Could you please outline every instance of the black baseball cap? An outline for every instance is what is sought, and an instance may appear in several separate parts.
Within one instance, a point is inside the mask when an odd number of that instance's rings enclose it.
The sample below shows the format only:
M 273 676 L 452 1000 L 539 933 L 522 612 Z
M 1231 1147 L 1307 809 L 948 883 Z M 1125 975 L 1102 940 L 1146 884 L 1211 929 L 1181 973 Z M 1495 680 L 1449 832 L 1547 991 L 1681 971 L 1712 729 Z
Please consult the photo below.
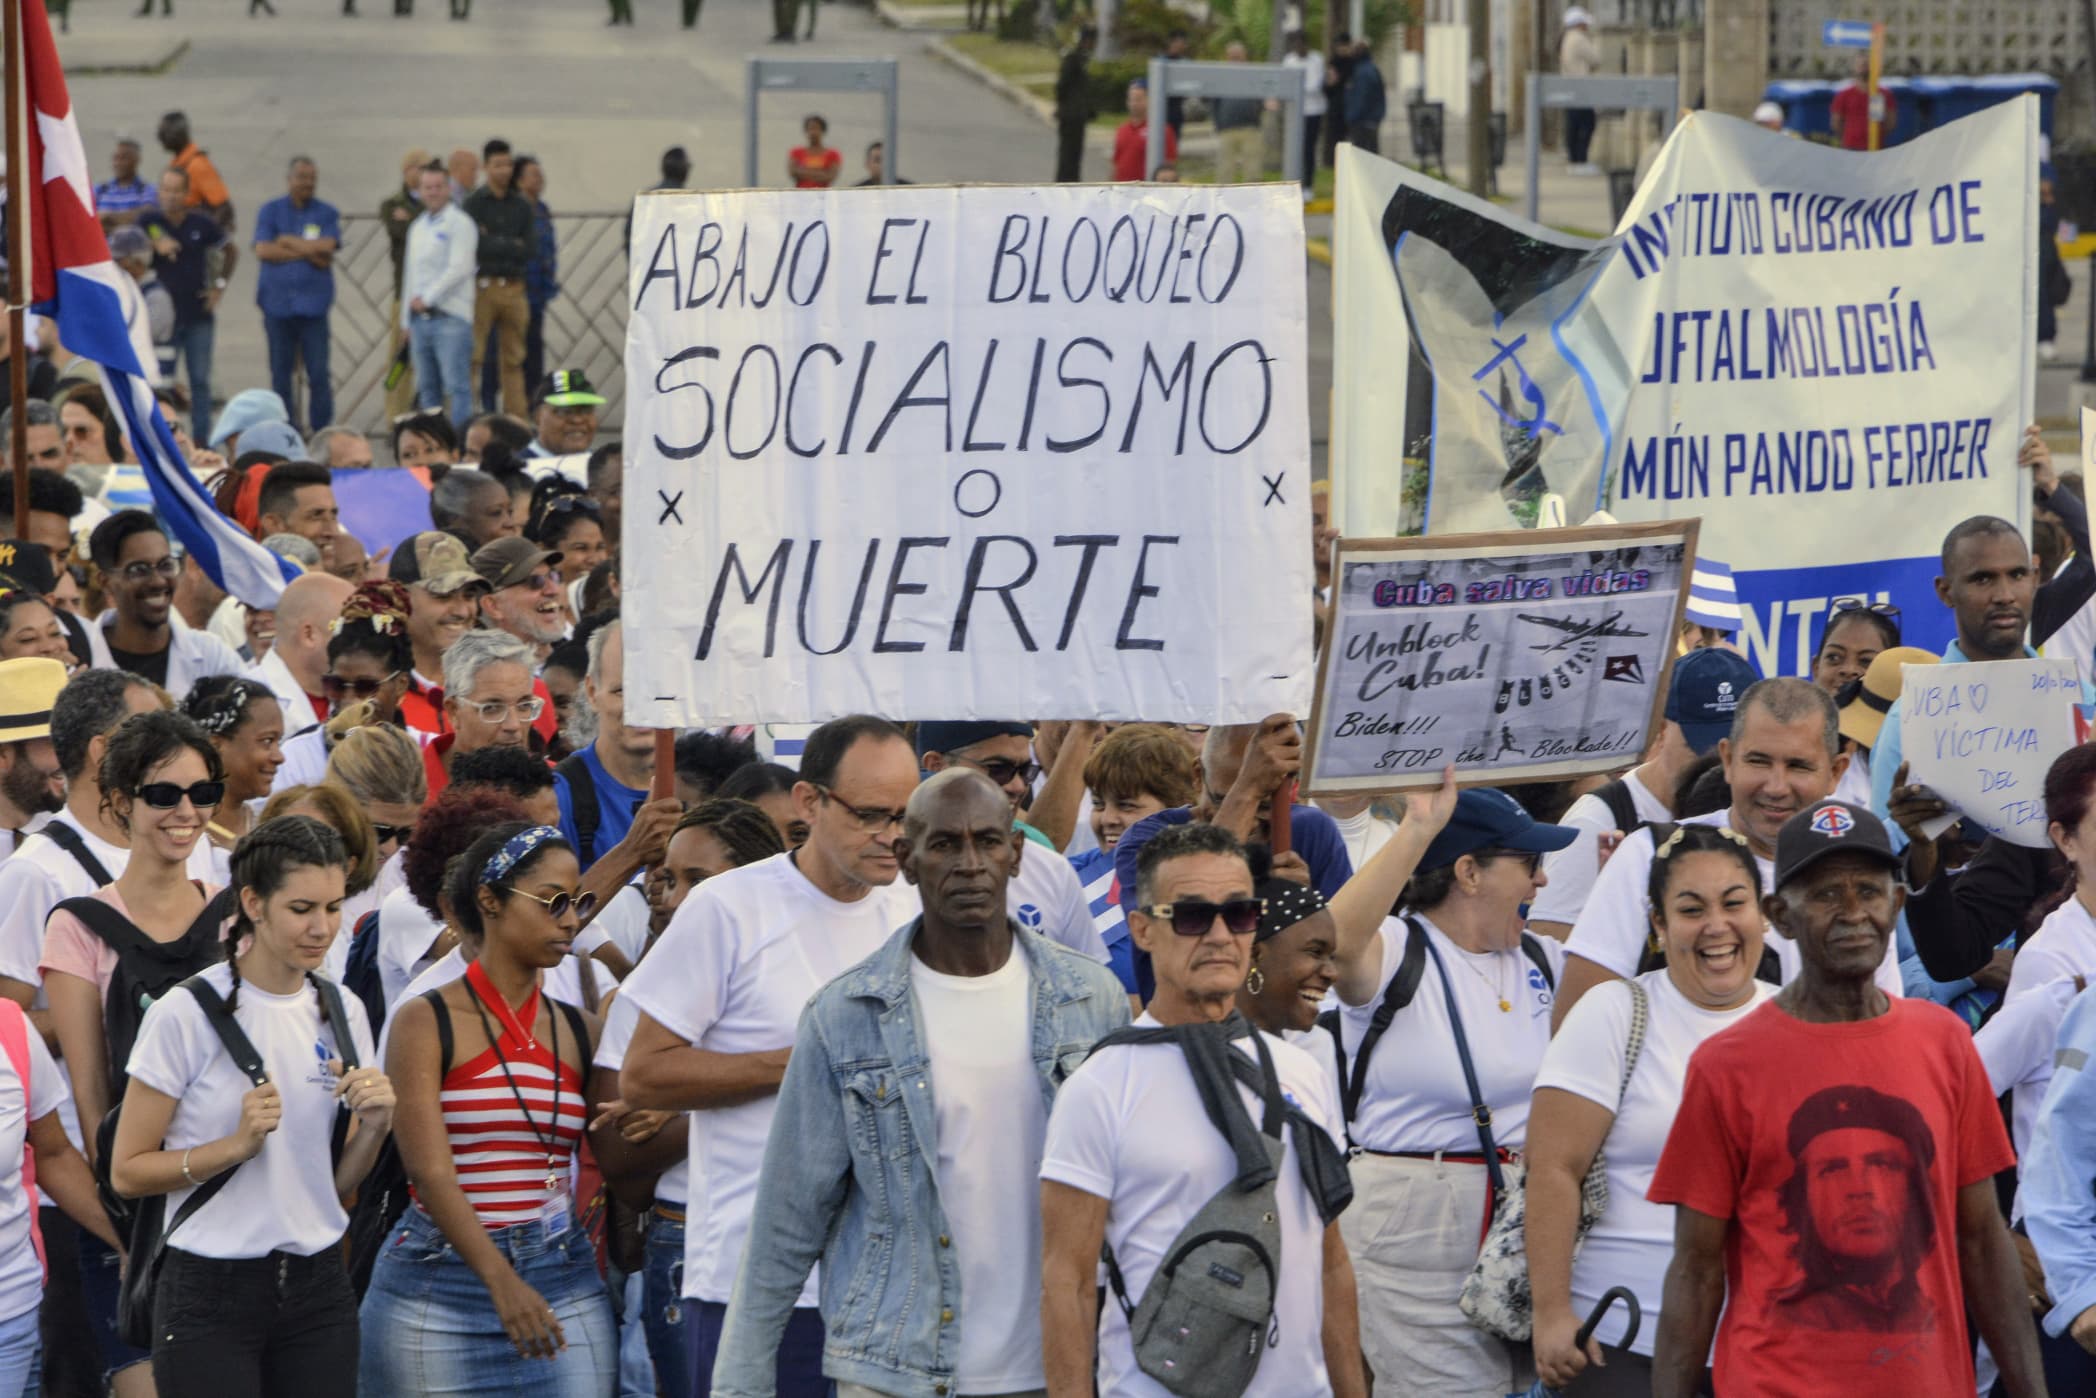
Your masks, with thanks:
M 1814 803 L 1788 819 L 1778 833 L 1775 855 L 1775 886 L 1779 890 L 1823 858 L 1840 853 L 1862 853 L 1897 873 L 1901 864 L 1882 821 L 1868 810 L 1835 799 Z
M 0 579 L 42 596 L 48 596 L 56 590 L 57 580 L 55 569 L 48 550 L 41 545 L 21 539 L 0 539 Z

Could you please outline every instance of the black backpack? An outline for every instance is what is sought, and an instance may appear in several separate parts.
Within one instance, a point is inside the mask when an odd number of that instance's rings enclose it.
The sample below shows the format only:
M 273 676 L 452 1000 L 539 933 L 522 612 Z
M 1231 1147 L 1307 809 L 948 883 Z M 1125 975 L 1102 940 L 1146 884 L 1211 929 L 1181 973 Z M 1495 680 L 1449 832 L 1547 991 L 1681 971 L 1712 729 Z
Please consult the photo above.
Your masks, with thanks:
M 39 832 L 71 856 L 99 889 L 114 882 L 114 878 L 86 845 L 80 833 L 67 822 L 54 820 L 48 824 Z
M 1607 807 L 1615 830 L 1626 836 L 1649 824 L 1637 812 L 1634 799 L 1624 778 L 1616 778 L 1591 793 Z
M 575 828 L 577 857 L 582 869 L 587 870 L 596 860 L 594 841 L 601 819 L 598 795 L 591 773 L 581 753 L 577 752 L 564 759 L 554 770 L 566 781 L 570 798 L 570 810 Z
M 342 978 L 342 987 L 364 1005 L 375 1040 L 386 1017 L 387 1008 L 379 965 L 379 911 L 375 909 L 361 916 L 352 930 L 352 939 Z
M 1343 1045 L 1341 1012 L 1333 1009 L 1320 1015 L 1318 1023 L 1332 1035 L 1345 1121 L 1353 1122 L 1365 1084 L 1367 1065 L 1377 1045 L 1397 1014 L 1412 1002 L 1424 973 L 1428 950 L 1425 929 L 1416 918 L 1406 917 L 1407 939 L 1402 959 L 1375 1010 L 1351 1065 Z M 1548 988 L 1555 989 L 1555 976 L 1538 938 L 1524 931 L 1520 949 L 1542 974 Z

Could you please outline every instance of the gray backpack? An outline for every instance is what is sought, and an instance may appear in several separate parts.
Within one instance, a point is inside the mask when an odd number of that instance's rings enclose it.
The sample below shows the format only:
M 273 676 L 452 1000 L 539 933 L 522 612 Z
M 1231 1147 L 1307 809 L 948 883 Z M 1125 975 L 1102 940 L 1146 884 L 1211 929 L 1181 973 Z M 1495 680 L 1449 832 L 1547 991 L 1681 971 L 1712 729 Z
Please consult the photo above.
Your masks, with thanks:
M 1239 1398 L 1253 1382 L 1264 1351 L 1278 1342 L 1273 1316 L 1281 1257 L 1281 1232 L 1277 1214 L 1277 1185 L 1284 1160 L 1284 1110 L 1276 1071 L 1265 1043 L 1253 1033 L 1265 1106 L 1259 1136 L 1271 1166 L 1264 1183 L 1245 1188 L 1235 1179 L 1200 1208 L 1169 1245 L 1139 1304 L 1130 1305 L 1124 1280 L 1110 1248 L 1103 1252 L 1109 1283 L 1128 1320 L 1137 1366 L 1169 1391 L 1190 1398 Z M 1123 1029 L 1101 1041 L 1093 1051 L 1116 1044 L 1158 1042 L 1171 1032 Z M 1204 1091 L 1204 1107 L 1242 1112 L 1244 1107 L 1233 1090 L 1222 1103 Z

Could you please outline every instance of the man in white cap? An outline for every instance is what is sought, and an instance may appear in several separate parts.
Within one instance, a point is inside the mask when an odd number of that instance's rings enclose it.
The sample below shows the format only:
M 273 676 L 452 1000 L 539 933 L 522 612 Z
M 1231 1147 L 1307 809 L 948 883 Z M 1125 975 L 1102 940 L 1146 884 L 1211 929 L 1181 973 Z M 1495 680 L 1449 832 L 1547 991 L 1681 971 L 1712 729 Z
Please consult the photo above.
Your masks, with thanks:
M 1753 110 L 1752 119 L 1755 124 L 1767 130 L 1780 133 L 1784 131 L 1784 112 L 1782 107 L 1774 101 L 1764 100 Z
M 1564 12 L 1559 54 L 1559 71 L 1561 76 L 1579 78 L 1590 77 L 1598 71 L 1600 64 L 1599 46 L 1591 34 L 1592 17 L 1583 6 L 1573 5 Z M 1596 113 L 1590 106 L 1566 109 L 1565 139 L 1569 173 L 1583 175 L 1597 174 L 1598 170 L 1589 160 L 1589 148 L 1596 125 Z

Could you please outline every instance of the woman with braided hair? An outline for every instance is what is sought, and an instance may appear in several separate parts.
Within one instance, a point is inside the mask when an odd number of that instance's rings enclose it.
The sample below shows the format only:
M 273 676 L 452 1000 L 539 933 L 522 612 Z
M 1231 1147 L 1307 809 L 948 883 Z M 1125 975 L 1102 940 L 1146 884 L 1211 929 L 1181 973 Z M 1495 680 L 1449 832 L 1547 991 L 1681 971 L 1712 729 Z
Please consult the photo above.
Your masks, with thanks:
M 269 794 L 283 759 L 284 714 L 273 692 L 263 683 L 235 675 L 216 675 L 199 680 L 182 700 L 182 712 L 207 733 L 224 766 L 225 799 L 205 827 L 205 836 L 219 854 L 213 865 L 214 882 L 227 882 L 230 851 L 254 823 L 254 811 Z
M 275 777 L 276 788 L 313 784 L 325 779 L 330 753 L 346 734 L 363 726 L 400 724 L 399 703 L 407 691 L 413 667 L 412 647 L 407 630 L 410 599 L 406 586 L 386 578 L 361 584 L 349 597 L 331 626 L 327 648 L 328 668 L 320 681 L 332 715 L 324 725 L 296 736 L 284 745 L 284 764 Z
M 339 930 L 347 860 L 335 831 L 308 816 L 286 816 L 257 825 L 232 852 L 232 886 L 238 901 L 226 959 L 154 1004 L 141 1027 L 111 1159 L 114 1187 L 127 1198 L 166 1194 L 170 1227 L 153 1298 L 153 1370 L 159 1398 L 346 1398 L 356 1392 L 359 1345 L 357 1305 L 339 1251 L 349 1220 L 344 1206 L 371 1168 L 393 1121 L 394 1089 L 377 1065 L 362 1005 L 316 974 Z M 261 1060 L 256 1078 L 235 1062 L 206 1005 L 218 1000 Z

